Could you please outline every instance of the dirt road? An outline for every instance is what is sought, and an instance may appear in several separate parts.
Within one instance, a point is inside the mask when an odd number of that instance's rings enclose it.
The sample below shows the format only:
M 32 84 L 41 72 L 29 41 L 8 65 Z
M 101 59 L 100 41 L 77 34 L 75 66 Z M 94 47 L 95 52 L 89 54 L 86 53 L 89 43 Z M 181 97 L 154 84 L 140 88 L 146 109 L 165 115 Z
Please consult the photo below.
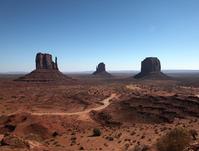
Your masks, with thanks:
M 95 108 L 88 109 L 83 111 L 70 113 L 64 112 L 28 112 L 32 115 L 40 116 L 45 115 L 57 115 L 64 116 L 62 115 L 66 116 L 65 115 L 71 116 L 69 115 L 77 115 L 82 116 L 89 113 L 89 112 L 95 110 L 93 111 L 98 111 L 103 109 L 110 105 L 111 102 L 109 101 L 117 97 L 117 96 L 114 92 L 112 95 L 107 98 L 101 101 L 102 104 L 103 102 L 103 105 Z

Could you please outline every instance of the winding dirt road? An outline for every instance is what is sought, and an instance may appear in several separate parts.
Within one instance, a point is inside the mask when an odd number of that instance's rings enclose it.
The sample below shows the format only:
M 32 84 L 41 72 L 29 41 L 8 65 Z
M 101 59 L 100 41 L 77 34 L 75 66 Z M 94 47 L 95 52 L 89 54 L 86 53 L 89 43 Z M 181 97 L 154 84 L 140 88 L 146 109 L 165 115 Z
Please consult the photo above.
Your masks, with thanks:
M 112 95 L 107 98 L 101 101 L 102 104 L 103 102 L 103 105 L 95 108 L 88 109 L 83 111 L 70 113 L 62 112 L 30 112 L 31 115 L 41 116 L 46 115 L 51 115 L 66 116 L 74 115 L 85 116 L 83 115 L 87 114 L 92 111 L 98 111 L 103 109 L 110 105 L 111 102 L 109 101 L 115 98 L 117 98 L 117 94 L 113 93 Z

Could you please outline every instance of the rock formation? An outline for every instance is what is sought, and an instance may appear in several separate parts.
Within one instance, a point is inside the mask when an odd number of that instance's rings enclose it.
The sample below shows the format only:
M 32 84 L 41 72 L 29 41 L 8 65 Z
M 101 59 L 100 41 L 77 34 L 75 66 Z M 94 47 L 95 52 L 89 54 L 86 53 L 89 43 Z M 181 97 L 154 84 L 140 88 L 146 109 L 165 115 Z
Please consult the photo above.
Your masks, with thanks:
M 98 73 L 106 71 L 105 66 L 105 64 L 104 63 L 100 63 L 96 68 L 96 72 Z
M 159 59 L 154 57 L 155 58 L 149 57 L 151 58 L 147 58 L 143 61 L 142 62 L 141 69 L 141 73 L 146 74 L 153 72 L 160 72 L 161 70 L 161 65 Z
M 101 64 L 100 62 L 96 68 L 96 70 L 93 74 L 93 75 L 104 76 L 108 77 L 113 76 L 111 74 L 106 71 L 106 68 L 104 63 L 102 61 Z
M 52 59 L 52 55 L 51 54 L 41 53 L 37 53 L 35 61 L 36 65 L 36 69 L 30 73 L 16 80 L 16 81 L 20 81 L 37 82 L 42 82 L 57 81 L 61 81 L 72 80 L 72 79 L 66 76 L 62 73 L 59 71 L 57 61 L 57 57 L 55 57 L 55 63 Z
M 141 72 L 134 77 L 137 78 L 145 78 L 156 79 L 169 78 L 166 75 L 161 72 L 161 64 L 159 59 L 155 57 L 147 57 L 149 58 L 146 58 L 142 61 L 141 66 Z
M 52 55 L 48 54 L 46 54 L 38 53 L 36 56 L 36 69 L 51 69 L 58 70 L 57 61 L 57 57 L 55 57 L 55 62 L 52 61 Z

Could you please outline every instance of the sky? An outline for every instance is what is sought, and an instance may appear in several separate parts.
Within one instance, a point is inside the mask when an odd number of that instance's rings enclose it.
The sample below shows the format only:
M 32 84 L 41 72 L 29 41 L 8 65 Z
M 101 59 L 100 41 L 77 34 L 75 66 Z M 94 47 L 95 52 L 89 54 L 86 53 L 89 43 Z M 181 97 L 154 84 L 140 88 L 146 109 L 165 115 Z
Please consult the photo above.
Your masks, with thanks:
M 93 71 L 99 62 L 105 62 L 107 70 L 140 70 L 141 62 L 145 57 L 157 57 L 161 60 L 162 69 L 188 69 L 195 70 L 199 69 L 199 1 L 197 0 L 0 0 L 0 72 L 21 71 L 29 72 L 35 69 L 35 57 L 37 52 L 51 53 L 54 57 L 58 56 L 58 63 L 60 70 L 65 72 L 84 71 Z

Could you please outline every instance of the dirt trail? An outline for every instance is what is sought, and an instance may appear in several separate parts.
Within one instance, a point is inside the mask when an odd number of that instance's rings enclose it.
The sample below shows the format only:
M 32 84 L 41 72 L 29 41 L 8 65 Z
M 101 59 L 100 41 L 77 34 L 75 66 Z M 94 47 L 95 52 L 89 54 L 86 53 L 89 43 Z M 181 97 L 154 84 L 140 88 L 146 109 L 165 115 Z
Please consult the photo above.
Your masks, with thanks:
M 132 90 L 137 90 L 138 91 L 142 89 L 141 87 L 140 89 L 140 87 L 136 85 L 130 84 L 131 85 L 126 85 L 126 88 Z
M 113 99 L 118 97 L 117 96 L 114 92 L 112 95 L 107 98 L 101 101 L 102 104 L 103 102 L 103 105 L 95 108 L 88 109 L 83 111 L 70 113 L 62 112 L 28 112 L 32 115 L 40 116 L 45 115 L 57 115 L 64 116 L 62 115 L 66 116 L 65 115 L 71 116 L 69 115 L 78 115 L 82 117 L 90 112 L 94 110 L 94 111 L 98 111 L 103 109 L 110 105 L 112 103 L 109 101 Z

